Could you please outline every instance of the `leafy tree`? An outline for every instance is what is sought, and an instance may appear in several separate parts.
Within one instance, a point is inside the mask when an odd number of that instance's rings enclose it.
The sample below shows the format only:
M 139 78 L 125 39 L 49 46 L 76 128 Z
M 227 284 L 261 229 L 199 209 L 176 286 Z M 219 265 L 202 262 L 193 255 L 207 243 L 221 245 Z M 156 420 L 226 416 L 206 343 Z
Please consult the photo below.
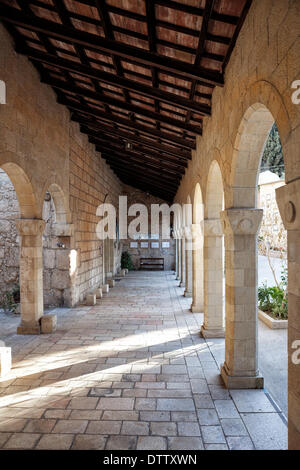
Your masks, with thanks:
M 267 170 L 271 171 L 277 174 L 280 178 L 284 173 L 284 162 L 280 137 L 276 124 L 274 123 L 267 139 L 262 158 L 260 172 L 267 171 Z

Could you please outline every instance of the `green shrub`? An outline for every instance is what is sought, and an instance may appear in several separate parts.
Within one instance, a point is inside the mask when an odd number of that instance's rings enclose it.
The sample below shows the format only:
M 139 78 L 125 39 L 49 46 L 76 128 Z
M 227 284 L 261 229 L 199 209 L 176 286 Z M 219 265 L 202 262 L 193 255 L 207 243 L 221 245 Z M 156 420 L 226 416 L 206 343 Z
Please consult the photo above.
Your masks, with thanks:
M 286 292 L 284 288 L 276 286 L 270 287 L 263 283 L 263 286 L 258 288 L 258 294 L 259 308 L 263 311 L 269 312 L 274 315 L 274 317 L 281 319 L 288 319 L 288 297 Z
M 124 269 L 133 270 L 134 268 L 132 261 L 131 256 L 128 252 L 129 251 L 126 251 L 122 253 L 121 258 L 121 268 Z

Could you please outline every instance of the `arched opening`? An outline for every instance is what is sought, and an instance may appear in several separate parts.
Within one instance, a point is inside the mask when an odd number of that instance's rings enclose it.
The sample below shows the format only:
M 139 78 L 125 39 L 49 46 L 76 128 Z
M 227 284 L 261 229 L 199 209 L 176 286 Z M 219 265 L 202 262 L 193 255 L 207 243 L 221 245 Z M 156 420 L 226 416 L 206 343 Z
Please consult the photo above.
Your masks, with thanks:
M 193 284 L 192 293 L 193 299 L 191 307 L 191 311 L 194 313 L 203 313 L 204 307 L 204 287 L 203 256 L 203 251 L 204 235 L 203 231 L 204 217 L 204 209 L 202 193 L 199 182 L 195 187 L 192 210 L 192 239 L 193 243 L 192 258 L 193 273 L 192 278 Z
M 281 321 L 287 318 L 287 299 L 286 294 L 287 288 L 286 233 L 282 223 L 276 200 L 275 190 L 284 184 L 284 170 L 282 154 L 279 159 L 273 152 L 282 152 L 280 137 L 280 123 L 275 122 L 274 116 L 266 106 L 260 103 L 256 103 L 248 108 L 240 125 L 234 148 L 233 172 L 231 176 L 234 207 L 244 208 L 244 214 L 257 213 L 257 227 L 254 231 L 255 222 L 251 230 L 246 230 L 244 238 L 249 246 L 252 241 L 254 246 L 252 251 L 248 253 L 249 263 L 244 265 L 243 275 L 245 276 L 243 287 L 248 296 L 248 305 L 254 304 L 248 311 L 249 321 L 244 326 L 248 326 L 248 342 L 252 344 L 253 363 L 257 374 L 263 377 L 265 387 L 283 411 L 287 415 L 287 329 L 287 324 Z M 274 353 L 274 346 L 276 342 L 276 357 Z M 234 278 L 235 284 L 238 280 Z
M 18 332 L 23 333 L 28 329 L 31 333 L 39 332 L 38 321 L 43 312 L 41 297 L 39 290 L 40 286 L 38 273 L 39 267 L 38 259 L 39 255 L 38 238 L 42 221 L 38 218 L 38 212 L 34 192 L 30 181 L 23 169 L 14 163 L 8 162 L 1 165 L 0 172 L 0 285 L 1 308 L 7 313 L 21 313 L 21 322 Z
M 191 235 L 192 223 L 192 205 L 190 196 L 188 195 L 186 203 L 184 207 L 183 215 L 184 217 L 184 226 L 185 248 L 185 286 L 184 297 L 192 297 L 192 284 L 193 280 L 192 273 L 192 239 Z
M 66 199 L 62 190 L 56 183 L 49 185 L 44 197 L 42 217 L 45 222 L 45 228 L 43 234 L 43 278 L 44 304 L 45 308 L 62 307 L 71 307 L 75 302 L 72 296 L 72 287 L 75 283 L 78 262 L 75 250 L 72 250 L 70 225 L 67 223 L 70 219 L 68 212 L 68 208 Z
M 225 314 L 224 297 L 225 289 L 224 266 L 224 238 L 220 220 L 220 213 L 224 207 L 224 198 L 223 181 L 221 171 L 218 163 L 215 159 L 211 164 L 208 175 L 207 183 L 205 209 L 204 232 L 204 320 L 201 332 L 203 336 L 213 338 L 224 337 L 224 324 Z

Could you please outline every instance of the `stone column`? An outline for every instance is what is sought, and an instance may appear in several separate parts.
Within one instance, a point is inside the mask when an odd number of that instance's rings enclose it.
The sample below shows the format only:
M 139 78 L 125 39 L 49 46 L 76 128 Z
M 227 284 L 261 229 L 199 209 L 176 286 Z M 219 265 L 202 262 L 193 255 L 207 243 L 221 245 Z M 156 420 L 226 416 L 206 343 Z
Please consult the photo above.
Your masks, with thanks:
M 182 229 L 181 232 L 181 271 L 180 282 L 179 286 L 181 287 L 185 287 L 185 238 L 184 229 Z
M 189 226 L 185 227 L 185 287 L 184 296 L 187 297 L 192 297 L 192 246 L 191 229 Z
M 204 222 L 204 321 L 201 330 L 201 336 L 208 338 L 219 338 L 225 336 L 224 327 L 224 271 L 223 248 L 223 233 L 220 219 L 205 219 Z
M 300 178 L 281 187 L 276 190 L 276 197 L 282 220 L 287 231 L 288 245 L 288 423 L 288 434 L 289 450 L 296 450 L 300 449 L 300 364 Z
M 17 330 L 17 334 L 40 334 L 40 320 L 43 315 L 43 249 L 42 236 L 45 226 L 45 221 L 40 219 L 21 219 L 16 222 L 17 228 L 21 238 L 20 247 L 20 282 L 21 304 L 21 323 Z
M 179 230 L 177 230 L 177 235 L 178 239 L 177 240 L 178 244 L 177 257 L 177 274 L 176 279 L 179 280 L 181 279 L 181 239 Z
M 194 313 L 202 313 L 204 309 L 204 291 L 203 268 L 203 231 L 200 224 L 191 224 L 191 231 L 193 247 L 192 256 L 192 291 L 193 299 L 191 307 L 191 311 Z
M 222 212 L 221 217 L 225 238 L 226 293 L 226 327 L 225 350 L 225 362 L 221 368 L 221 374 L 227 388 L 247 389 L 263 387 L 263 379 L 258 370 L 257 333 L 258 326 L 257 303 L 257 235 L 264 210 L 247 208 L 243 209 L 233 208 Z

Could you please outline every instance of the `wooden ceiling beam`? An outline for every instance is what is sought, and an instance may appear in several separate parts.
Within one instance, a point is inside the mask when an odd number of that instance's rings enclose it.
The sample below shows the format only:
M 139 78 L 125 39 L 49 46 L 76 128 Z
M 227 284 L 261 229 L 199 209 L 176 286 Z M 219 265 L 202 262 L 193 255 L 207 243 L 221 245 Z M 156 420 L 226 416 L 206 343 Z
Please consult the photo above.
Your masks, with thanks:
M 167 168 L 177 173 L 184 174 L 185 170 L 187 167 L 187 162 L 185 159 L 184 161 L 180 160 L 175 157 L 172 158 L 165 155 L 158 154 L 147 149 L 136 147 L 138 146 L 133 146 L 132 150 L 126 150 L 126 154 L 140 161 L 144 159 L 150 162 L 155 162 L 163 165 Z M 99 137 L 98 135 L 96 136 L 89 130 L 82 129 L 81 131 L 89 136 L 89 139 L 92 139 L 91 142 L 97 144 L 101 143 L 105 145 L 109 145 L 110 149 L 112 143 L 109 139 L 109 135 L 103 134 Z M 120 152 L 120 157 L 124 157 L 124 145 L 122 146 L 121 142 L 117 145 L 114 140 L 115 149 L 114 147 L 115 152 Z
M 149 148 L 152 150 L 157 150 L 164 153 L 177 157 L 185 161 L 191 159 L 191 153 L 186 151 L 181 151 L 176 148 L 173 148 L 162 144 L 155 141 L 151 141 L 141 138 L 141 136 L 137 136 L 134 134 L 130 134 L 115 128 L 107 126 L 100 126 L 94 129 L 88 129 L 91 133 L 94 132 L 95 136 L 99 135 L 99 132 L 106 133 L 110 135 L 114 136 L 125 141 L 131 142 L 144 147 Z M 87 124 L 92 125 L 93 124 Z
M 196 67 L 185 62 L 179 60 L 149 52 L 139 48 L 98 36 L 94 34 L 72 28 L 49 20 L 24 13 L 15 8 L 10 7 L 5 4 L 0 4 L 0 18 L 3 20 L 36 32 L 40 32 L 54 38 L 68 41 L 74 44 L 115 55 L 126 59 L 128 58 L 136 60 L 140 63 L 156 67 L 165 71 L 173 71 L 184 77 L 188 77 L 192 79 L 202 79 L 215 85 L 224 86 L 224 77 L 221 73 L 200 67 Z
M 185 172 L 185 167 L 178 165 L 173 165 L 160 156 L 159 159 L 145 153 L 136 153 L 129 150 L 125 150 L 124 146 L 122 147 L 112 142 L 110 142 L 100 137 L 89 136 L 89 141 L 93 144 L 101 147 L 104 152 L 111 152 L 118 156 L 118 158 L 122 159 L 126 156 L 132 160 L 138 163 L 144 162 L 152 166 L 159 168 L 161 167 L 174 175 L 183 175 Z
M 97 80 L 115 86 L 119 86 L 128 90 L 142 95 L 152 99 L 157 99 L 165 103 L 184 109 L 191 110 L 198 113 L 209 115 L 211 114 L 211 107 L 207 105 L 203 105 L 184 98 L 179 95 L 163 91 L 158 89 L 154 89 L 150 86 L 144 85 L 136 81 L 125 78 L 112 73 L 102 71 L 79 63 L 74 61 L 65 59 L 30 48 L 23 45 L 21 45 L 16 47 L 17 52 L 25 55 L 31 59 L 65 70 L 76 73 L 88 78 Z
M 168 185 L 176 190 L 180 181 L 180 176 L 174 177 L 170 176 L 164 169 L 159 169 L 151 168 L 146 165 L 143 165 L 143 163 L 137 163 L 130 160 L 125 161 L 118 158 L 113 153 L 109 154 L 106 152 L 102 152 L 101 155 L 105 160 L 113 164 L 118 167 L 128 169 L 129 171 L 136 170 L 144 175 L 145 175 L 145 169 L 147 169 L 147 174 L 157 177 L 159 181 L 164 180 Z
M 102 94 L 84 87 L 80 87 L 69 83 L 69 81 L 65 81 L 52 78 L 48 76 L 44 76 L 41 80 L 42 82 L 67 93 L 70 92 L 83 97 L 92 99 L 102 104 L 106 104 L 138 114 L 160 122 L 163 122 L 180 129 L 186 130 L 195 134 L 201 135 L 202 131 L 200 127 L 192 125 L 178 119 L 170 118 L 170 117 L 127 102 L 115 99 L 108 95 Z M 89 103 L 90 107 L 98 103 Z
M 145 183 L 149 186 L 155 187 L 158 189 L 160 189 L 165 192 L 171 194 L 176 194 L 177 186 L 171 186 L 170 191 L 168 190 L 168 186 L 163 184 L 163 182 L 158 182 L 158 180 L 154 179 L 154 178 L 149 181 L 149 179 L 145 173 L 138 173 L 138 180 Z M 126 175 L 130 176 L 131 178 L 135 177 L 130 169 L 121 168 L 111 163 L 110 166 L 114 168 L 119 172 Z
M 123 119 L 115 115 L 114 120 L 115 123 L 126 127 L 126 131 L 135 130 L 139 131 L 145 135 L 140 138 L 141 142 L 144 137 L 148 136 L 152 138 L 158 138 L 163 141 L 170 143 L 174 146 L 186 149 L 193 150 L 196 148 L 196 143 L 189 140 L 180 138 L 172 134 L 166 132 L 160 131 L 156 131 L 156 129 L 145 126 L 137 123 L 133 123 L 129 120 Z M 97 120 L 91 120 L 91 118 L 88 119 L 87 117 L 83 118 L 77 114 L 73 113 L 72 116 L 72 120 L 84 125 L 90 125 L 101 130 L 105 129 L 109 134 L 109 130 L 113 130 L 114 129 L 108 126 L 106 121 L 105 125 L 102 121 L 100 124 Z M 98 115 L 99 119 L 107 120 L 111 120 L 111 118 L 105 117 L 102 118 Z

